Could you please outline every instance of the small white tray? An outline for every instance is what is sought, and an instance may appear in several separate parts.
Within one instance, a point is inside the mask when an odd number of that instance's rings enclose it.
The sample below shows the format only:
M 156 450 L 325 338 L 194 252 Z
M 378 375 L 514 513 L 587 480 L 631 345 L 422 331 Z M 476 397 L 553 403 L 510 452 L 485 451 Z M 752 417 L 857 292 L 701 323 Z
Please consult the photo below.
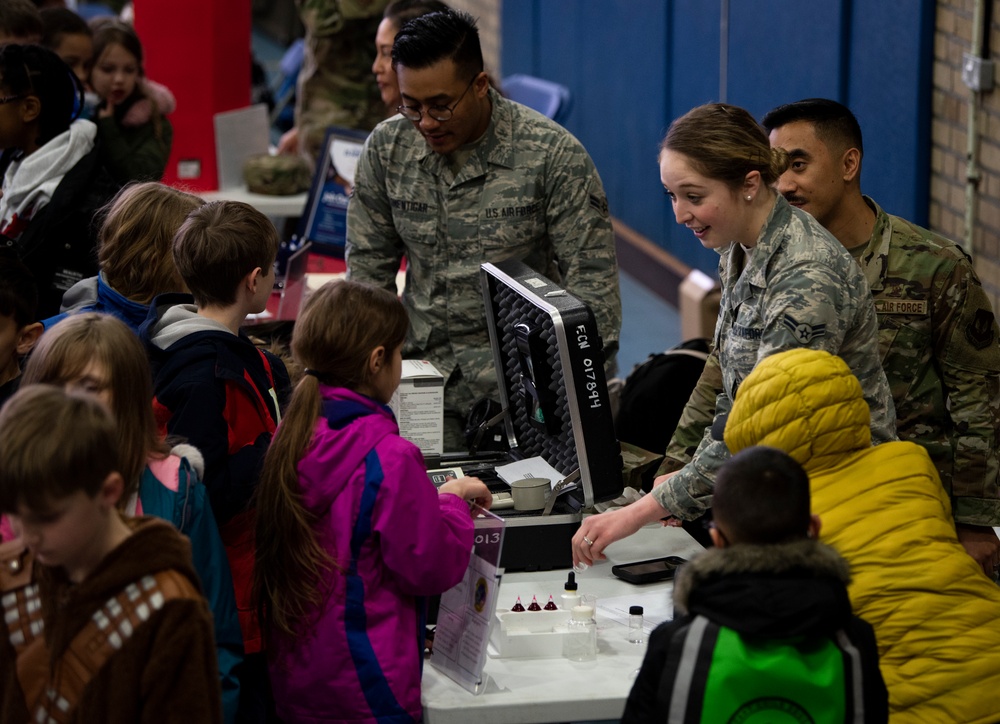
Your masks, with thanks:
M 572 615 L 568 610 L 512 612 L 506 609 L 497 609 L 491 632 L 492 649 L 489 655 L 500 658 L 557 658 L 562 656 L 563 639 L 567 632 L 566 625 Z

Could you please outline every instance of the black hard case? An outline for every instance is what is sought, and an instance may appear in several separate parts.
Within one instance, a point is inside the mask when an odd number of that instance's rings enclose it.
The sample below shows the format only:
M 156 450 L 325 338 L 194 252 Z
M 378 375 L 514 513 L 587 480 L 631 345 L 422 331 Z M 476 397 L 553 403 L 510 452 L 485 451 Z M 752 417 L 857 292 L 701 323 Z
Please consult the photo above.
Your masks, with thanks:
M 538 512 L 496 511 L 507 520 L 501 565 L 510 571 L 567 568 L 572 566 L 571 540 L 582 518 L 582 508 L 620 496 L 623 488 L 620 447 L 615 435 L 604 369 L 603 345 L 590 307 L 520 261 L 510 260 L 480 267 L 486 315 L 499 386 L 501 406 L 509 412 L 504 421 L 512 459 L 541 456 L 565 477 L 579 467 L 581 475 L 576 489 L 560 497 L 552 513 L 545 517 Z M 529 421 L 530 411 L 522 391 L 523 354 L 519 353 L 515 324 L 528 325 L 544 353 L 535 376 L 550 377 L 548 387 L 550 429 L 542 429 Z

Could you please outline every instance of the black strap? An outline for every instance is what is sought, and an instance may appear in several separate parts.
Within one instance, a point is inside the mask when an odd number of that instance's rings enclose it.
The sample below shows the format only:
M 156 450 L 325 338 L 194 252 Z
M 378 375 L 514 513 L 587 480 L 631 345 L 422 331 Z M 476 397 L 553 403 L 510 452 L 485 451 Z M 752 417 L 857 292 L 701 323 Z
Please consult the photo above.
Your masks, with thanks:
M 667 721 L 671 724 L 700 724 L 708 674 L 720 628 L 703 616 L 695 616 L 688 624 L 676 632 L 670 642 L 658 693 L 658 702 L 668 712 Z

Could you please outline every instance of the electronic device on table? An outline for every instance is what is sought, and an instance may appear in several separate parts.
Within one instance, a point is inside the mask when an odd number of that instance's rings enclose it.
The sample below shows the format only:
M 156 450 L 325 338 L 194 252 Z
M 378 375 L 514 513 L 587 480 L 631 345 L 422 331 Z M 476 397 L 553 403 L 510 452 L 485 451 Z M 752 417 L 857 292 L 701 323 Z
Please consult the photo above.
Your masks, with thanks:
M 587 305 L 520 261 L 510 260 L 481 266 L 481 279 L 488 329 L 498 378 L 502 420 L 511 451 L 457 459 L 442 455 L 441 466 L 459 465 L 465 475 L 480 477 L 495 495 L 511 490 L 495 473 L 495 466 L 508 462 L 540 456 L 570 482 L 551 505 L 552 510 L 519 511 L 504 507 L 495 511 L 507 521 L 501 565 L 508 570 L 534 570 L 572 567 L 571 539 L 579 525 L 584 507 L 619 497 L 623 489 L 620 448 L 615 434 L 604 370 L 604 350 L 593 314 Z
M 626 564 L 612 566 L 612 573 L 623 580 L 635 584 L 642 584 L 665 580 L 673 578 L 678 568 L 688 560 L 675 556 L 661 558 Z

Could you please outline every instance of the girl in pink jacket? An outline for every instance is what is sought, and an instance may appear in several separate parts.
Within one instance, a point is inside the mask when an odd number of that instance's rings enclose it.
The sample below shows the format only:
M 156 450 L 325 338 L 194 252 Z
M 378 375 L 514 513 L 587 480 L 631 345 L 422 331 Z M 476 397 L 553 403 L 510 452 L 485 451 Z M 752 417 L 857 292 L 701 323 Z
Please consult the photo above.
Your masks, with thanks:
M 420 449 L 399 436 L 397 423 L 387 404 L 399 383 L 408 319 L 402 304 L 388 291 L 348 280 L 325 285 L 311 296 L 295 325 L 292 353 L 306 369 L 266 457 L 257 496 L 255 591 L 268 648 L 270 676 L 278 715 L 286 722 L 420 722 L 420 688 L 424 627 L 424 596 L 438 594 L 459 583 L 469 562 L 474 538 L 468 500 L 487 507 L 492 497 L 483 482 L 473 478 L 448 481 L 436 491 L 426 474 Z

